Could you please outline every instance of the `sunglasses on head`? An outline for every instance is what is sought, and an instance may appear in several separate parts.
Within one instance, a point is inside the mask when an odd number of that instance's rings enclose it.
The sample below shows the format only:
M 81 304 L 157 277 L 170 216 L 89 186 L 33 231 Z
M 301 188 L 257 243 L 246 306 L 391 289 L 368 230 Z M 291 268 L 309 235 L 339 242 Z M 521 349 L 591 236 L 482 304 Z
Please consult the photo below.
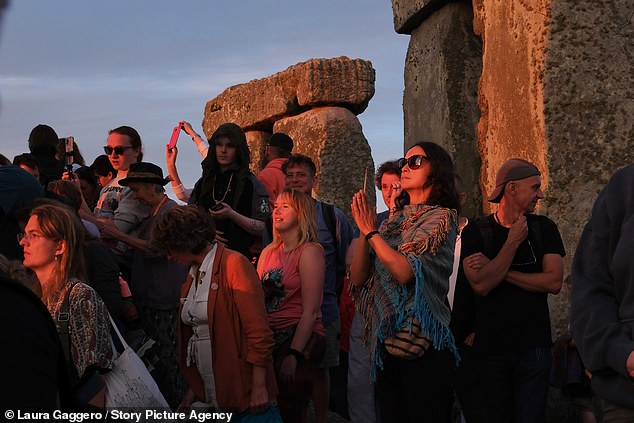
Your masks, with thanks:
M 121 155 L 123 154 L 125 150 L 133 148 L 132 146 L 118 146 L 114 147 L 108 146 L 104 146 L 103 148 L 106 155 L 111 155 L 114 151 L 117 155 Z
M 408 158 L 402 158 L 398 160 L 398 168 L 403 169 L 407 165 L 411 170 L 415 170 L 421 167 L 424 162 L 428 160 L 427 156 L 421 155 L 414 155 Z

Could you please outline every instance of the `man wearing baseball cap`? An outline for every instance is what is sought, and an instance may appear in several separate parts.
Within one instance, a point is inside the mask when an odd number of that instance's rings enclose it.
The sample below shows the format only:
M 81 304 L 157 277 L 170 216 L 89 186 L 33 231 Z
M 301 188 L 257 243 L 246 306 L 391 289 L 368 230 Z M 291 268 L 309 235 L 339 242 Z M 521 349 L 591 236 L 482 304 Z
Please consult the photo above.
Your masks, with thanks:
M 287 134 L 281 133 L 273 133 L 268 141 L 265 152 L 265 158 L 267 163 L 264 169 L 259 173 L 258 178 L 268 192 L 271 209 L 273 209 L 276 197 L 285 187 L 285 176 L 281 168 L 291 154 L 293 147 L 293 140 Z
M 562 285 L 564 246 L 556 224 L 546 217 L 534 214 L 537 203 L 544 196 L 541 187 L 541 174 L 535 165 L 525 160 L 515 158 L 507 161 L 497 173 L 495 188 L 487 200 L 500 205 L 495 213 L 470 223 L 463 231 L 461 256 L 465 274 L 476 295 L 476 327 L 473 347 L 477 357 L 477 364 L 483 385 L 482 394 L 491 422 L 544 422 L 551 364 L 551 332 L 547 297 L 560 291 Z

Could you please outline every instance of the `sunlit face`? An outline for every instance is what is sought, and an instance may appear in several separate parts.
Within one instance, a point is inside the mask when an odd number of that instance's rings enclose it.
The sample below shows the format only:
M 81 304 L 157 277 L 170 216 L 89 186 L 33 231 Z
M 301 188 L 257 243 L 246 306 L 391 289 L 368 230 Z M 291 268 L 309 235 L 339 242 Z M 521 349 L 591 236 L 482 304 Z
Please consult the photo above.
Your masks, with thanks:
M 298 214 L 286 197 L 278 198 L 278 199 L 275 203 L 272 216 L 274 228 L 279 232 L 284 232 L 290 229 L 298 226 Z
M 408 150 L 407 154 L 405 156 L 406 159 L 419 155 L 424 157 L 423 158 L 420 163 L 420 167 L 416 169 L 411 169 L 408 163 L 402 168 L 401 179 L 401 183 L 402 189 L 408 192 L 411 196 L 413 191 L 421 191 L 426 182 L 431 171 L 431 166 L 429 162 L 426 158 L 426 154 L 422 147 L 417 145 Z
M 60 254 L 60 250 L 62 241 L 58 241 L 45 237 L 41 230 L 37 216 L 33 215 L 29 219 L 24 231 L 25 235 L 20 244 L 24 250 L 24 266 L 37 272 L 46 267 L 51 267 L 54 265 L 55 255 Z
M 506 189 L 511 190 L 512 196 L 510 197 L 515 204 L 524 212 L 533 213 L 539 200 L 544 197 L 543 191 L 541 189 L 541 176 L 534 176 L 520 180 L 509 182 L 509 184 L 515 185 Z
M 391 197 L 394 191 L 393 184 L 400 181 L 400 177 L 396 174 L 390 173 L 384 173 L 381 178 L 381 189 L 382 197 L 386 206 L 391 209 L 394 205 L 392 204 Z
M 151 206 L 155 205 L 155 200 L 157 197 L 156 185 L 154 184 L 138 182 L 130 182 L 128 185 L 133 194 L 133 197 L 141 203 L 145 205 Z
M 299 191 L 311 196 L 313 187 L 316 181 L 316 176 L 312 175 L 310 170 L 307 165 L 289 166 L 286 170 L 286 187 L 294 190 Z
M 215 141 L 215 147 L 216 157 L 221 168 L 225 169 L 232 167 L 236 163 L 237 155 L 237 148 L 231 141 L 228 137 L 222 136 Z
M 127 171 L 132 163 L 136 163 L 140 152 L 138 148 L 133 148 L 131 142 L 130 138 L 126 135 L 115 133 L 111 133 L 108 137 L 107 142 L 107 146 L 114 148 L 119 147 L 123 149 L 122 154 L 118 154 L 114 151 L 107 156 L 115 170 Z

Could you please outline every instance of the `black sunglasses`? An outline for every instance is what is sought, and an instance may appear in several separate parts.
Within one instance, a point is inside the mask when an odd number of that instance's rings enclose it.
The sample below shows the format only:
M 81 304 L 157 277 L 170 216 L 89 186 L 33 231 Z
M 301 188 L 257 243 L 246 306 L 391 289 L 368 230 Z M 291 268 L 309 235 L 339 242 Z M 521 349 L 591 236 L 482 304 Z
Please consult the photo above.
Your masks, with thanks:
M 415 170 L 421 167 L 424 161 L 429 161 L 428 156 L 420 155 L 414 155 L 408 158 L 402 158 L 398 160 L 398 165 L 399 169 L 403 169 L 407 164 L 411 170 Z
M 111 155 L 114 151 L 117 155 L 121 155 L 123 154 L 125 150 L 133 148 L 135 147 L 130 146 L 118 146 L 114 147 L 108 146 L 104 146 L 103 148 L 106 155 Z

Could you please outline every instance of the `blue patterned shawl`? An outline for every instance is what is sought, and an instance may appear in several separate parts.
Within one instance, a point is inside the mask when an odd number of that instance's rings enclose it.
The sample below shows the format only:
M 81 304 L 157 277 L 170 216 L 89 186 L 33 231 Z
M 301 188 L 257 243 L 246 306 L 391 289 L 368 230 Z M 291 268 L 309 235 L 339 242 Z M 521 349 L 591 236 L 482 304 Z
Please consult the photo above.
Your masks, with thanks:
M 416 279 L 404 285 L 399 284 L 372 252 L 373 272 L 364 285 L 350 288 L 357 309 L 365 318 L 365 341 L 369 348 L 372 362 L 371 375 L 375 380 L 377 367 L 383 368 L 383 342 L 400 330 L 411 325 L 412 318 L 419 320 L 423 332 L 436 350 L 449 349 L 458 361 L 458 356 L 453 336 L 449 328 L 450 318 L 450 310 L 446 301 L 450 275 L 453 269 L 453 258 L 458 225 L 456 211 L 436 206 L 418 205 L 407 205 L 403 210 L 382 224 L 380 228 L 380 234 L 389 245 L 406 256 Z

